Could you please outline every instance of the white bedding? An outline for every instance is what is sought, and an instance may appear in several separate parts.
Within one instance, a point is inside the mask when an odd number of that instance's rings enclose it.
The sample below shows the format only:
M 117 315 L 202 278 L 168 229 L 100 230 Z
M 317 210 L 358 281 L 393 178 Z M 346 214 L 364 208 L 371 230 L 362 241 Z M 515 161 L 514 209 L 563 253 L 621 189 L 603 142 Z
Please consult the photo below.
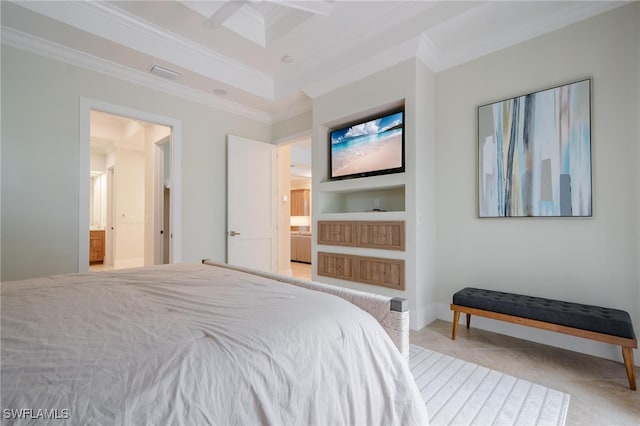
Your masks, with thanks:
M 51 420 L 51 424 L 246 425 L 262 424 L 285 425 L 396 425 L 428 424 L 426 409 L 407 364 L 382 328 L 370 315 L 338 297 L 223 268 L 203 265 L 181 264 L 109 272 L 65 275 L 30 280 L 2 283 L 1 318 L 2 346 L 1 396 L 3 422 L 17 414 L 40 421 L 51 415 L 69 419 Z

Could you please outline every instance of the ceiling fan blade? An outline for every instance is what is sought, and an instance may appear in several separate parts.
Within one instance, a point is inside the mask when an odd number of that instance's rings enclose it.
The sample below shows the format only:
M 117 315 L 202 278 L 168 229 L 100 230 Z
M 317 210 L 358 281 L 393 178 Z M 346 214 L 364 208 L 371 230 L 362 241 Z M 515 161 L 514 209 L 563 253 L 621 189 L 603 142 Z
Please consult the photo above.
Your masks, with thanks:
M 333 2 L 322 0 L 307 1 L 283 0 L 265 0 L 282 6 L 285 6 L 305 11 L 320 15 L 327 16 L 331 14 L 334 5 Z

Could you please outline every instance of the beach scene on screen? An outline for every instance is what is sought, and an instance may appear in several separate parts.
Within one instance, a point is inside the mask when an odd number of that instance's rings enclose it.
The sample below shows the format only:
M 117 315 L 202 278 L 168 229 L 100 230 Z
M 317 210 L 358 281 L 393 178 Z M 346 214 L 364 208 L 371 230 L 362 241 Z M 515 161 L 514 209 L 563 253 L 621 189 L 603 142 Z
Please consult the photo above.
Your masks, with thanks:
M 398 112 L 384 117 L 331 132 L 331 154 L 332 177 L 346 176 L 397 168 L 402 167 L 402 150 L 403 112 Z

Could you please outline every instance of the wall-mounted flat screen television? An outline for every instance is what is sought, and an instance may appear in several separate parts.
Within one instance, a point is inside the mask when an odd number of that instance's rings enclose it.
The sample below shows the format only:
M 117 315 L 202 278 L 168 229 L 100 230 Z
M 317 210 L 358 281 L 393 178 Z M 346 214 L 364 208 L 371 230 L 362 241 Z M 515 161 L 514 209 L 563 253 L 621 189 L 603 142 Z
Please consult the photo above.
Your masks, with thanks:
M 341 179 L 405 172 L 404 137 L 404 111 L 400 110 L 384 114 L 375 118 L 360 121 L 344 127 L 330 131 L 330 167 L 329 174 L 330 179 Z

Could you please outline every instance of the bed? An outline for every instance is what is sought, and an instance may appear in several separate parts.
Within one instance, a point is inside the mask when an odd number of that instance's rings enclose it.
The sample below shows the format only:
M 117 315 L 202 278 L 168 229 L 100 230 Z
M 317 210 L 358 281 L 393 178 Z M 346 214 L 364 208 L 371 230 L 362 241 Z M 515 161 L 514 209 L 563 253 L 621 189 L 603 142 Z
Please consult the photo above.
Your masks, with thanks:
M 1 396 L 3 423 L 28 424 L 50 421 L 55 424 L 290 425 L 330 425 L 334 424 L 391 425 L 428 424 L 426 409 L 403 354 L 407 334 L 396 329 L 406 313 L 390 313 L 390 299 L 377 296 L 361 298 L 359 292 L 210 262 L 199 264 L 166 265 L 109 272 L 71 274 L 2 283 L 1 315 L 2 347 Z

